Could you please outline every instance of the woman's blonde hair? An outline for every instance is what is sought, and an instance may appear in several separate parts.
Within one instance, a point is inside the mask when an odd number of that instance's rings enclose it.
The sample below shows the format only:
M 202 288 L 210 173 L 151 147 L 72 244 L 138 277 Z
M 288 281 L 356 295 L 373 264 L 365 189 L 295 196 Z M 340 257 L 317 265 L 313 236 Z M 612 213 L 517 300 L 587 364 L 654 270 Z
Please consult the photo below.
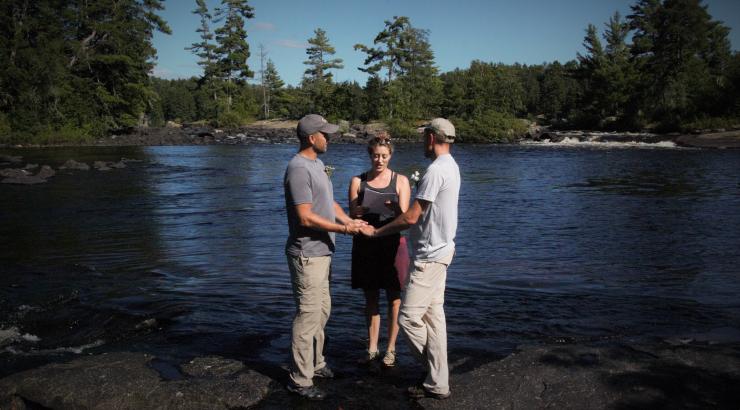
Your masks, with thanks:
M 390 154 L 394 153 L 393 152 L 393 145 L 390 136 L 387 131 L 379 131 L 375 136 L 369 139 L 367 149 L 370 154 L 372 153 L 374 148 L 378 146 L 384 146 L 388 148 Z

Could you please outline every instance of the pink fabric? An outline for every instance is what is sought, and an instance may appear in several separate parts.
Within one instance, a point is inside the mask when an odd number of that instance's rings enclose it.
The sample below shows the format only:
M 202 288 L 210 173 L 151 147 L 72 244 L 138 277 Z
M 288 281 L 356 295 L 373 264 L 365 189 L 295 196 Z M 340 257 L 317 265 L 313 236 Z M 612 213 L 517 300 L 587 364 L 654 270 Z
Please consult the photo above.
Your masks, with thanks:
M 402 237 L 401 235 L 395 259 L 394 265 L 398 274 L 398 278 L 400 285 L 402 291 L 404 289 L 407 281 L 409 265 L 410 261 L 406 239 L 403 235 Z

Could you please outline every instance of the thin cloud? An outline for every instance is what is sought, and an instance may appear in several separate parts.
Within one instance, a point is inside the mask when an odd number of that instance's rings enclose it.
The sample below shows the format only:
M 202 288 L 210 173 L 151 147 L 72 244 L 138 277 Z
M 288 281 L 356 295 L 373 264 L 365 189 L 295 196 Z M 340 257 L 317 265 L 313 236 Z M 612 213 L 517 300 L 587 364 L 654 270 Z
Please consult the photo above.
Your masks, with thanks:
M 169 69 L 162 67 L 156 66 L 150 71 L 150 75 L 156 77 L 161 78 L 165 78 L 169 79 L 174 78 L 174 72 Z
M 256 22 L 253 27 L 254 30 L 261 31 L 274 31 L 276 30 L 276 26 L 272 23 L 266 22 Z
M 310 46 L 307 42 L 301 42 L 293 40 L 286 39 L 282 39 L 280 40 L 276 40 L 276 41 L 272 43 L 274 44 L 281 47 L 299 49 L 304 49 Z

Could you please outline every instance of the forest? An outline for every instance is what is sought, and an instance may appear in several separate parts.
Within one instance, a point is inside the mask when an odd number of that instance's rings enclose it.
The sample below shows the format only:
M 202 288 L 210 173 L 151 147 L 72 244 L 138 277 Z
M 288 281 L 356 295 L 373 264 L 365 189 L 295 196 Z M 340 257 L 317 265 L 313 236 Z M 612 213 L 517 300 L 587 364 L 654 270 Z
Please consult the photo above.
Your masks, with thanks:
M 249 20 L 258 12 L 245 0 L 224 0 L 212 11 L 203 0 L 194 0 L 192 12 L 199 17 L 198 41 L 187 48 L 196 55 L 203 75 L 186 79 L 166 80 L 151 75 L 157 53 L 151 41 L 154 31 L 170 33 L 168 24 L 157 13 L 164 8 L 160 0 L 0 0 L 0 143 L 55 143 L 91 141 L 99 137 L 140 127 L 163 127 L 167 122 L 208 124 L 226 128 L 243 126 L 260 119 L 295 119 L 315 111 L 334 121 L 345 120 L 354 123 L 385 122 L 396 136 L 409 136 L 420 123 L 437 116 L 449 117 L 458 127 L 463 142 L 500 142 L 519 138 L 533 122 L 558 129 L 667 132 L 732 127 L 740 124 L 740 54 L 731 48 L 728 27 L 710 15 L 702 0 L 636 0 L 626 17 L 615 12 L 606 22 L 584 24 L 583 51 L 569 61 L 532 65 L 495 63 L 496 56 L 481 56 L 464 68 L 440 73 L 429 38 L 430 29 L 415 26 L 407 16 L 392 16 L 382 24 L 380 33 L 353 48 L 365 56 L 363 67 L 344 67 L 324 29 L 317 26 L 307 43 L 304 75 L 300 85 L 285 85 L 275 64 L 248 43 Z M 366 84 L 333 81 L 333 71 L 356 68 L 369 74 Z M 258 52 L 258 68 L 246 63 L 253 52 Z

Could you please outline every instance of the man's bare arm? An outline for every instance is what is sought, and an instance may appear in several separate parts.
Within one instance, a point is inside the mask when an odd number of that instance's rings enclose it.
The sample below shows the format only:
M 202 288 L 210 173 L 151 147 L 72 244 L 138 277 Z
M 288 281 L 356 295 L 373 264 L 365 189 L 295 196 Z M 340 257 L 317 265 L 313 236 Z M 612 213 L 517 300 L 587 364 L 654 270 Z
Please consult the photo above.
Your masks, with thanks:
M 416 199 L 412 204 L 407 211 L 400 215 L 391 222 L 380 228 L 376 229 L 369 225 L 361 229 L 361 231 L 365 236 L 376 237 L 385 236 L 400 232 L 407 229 L 418 222 L 418 220 L 428 207 L 430 202 L 418 199 Z

